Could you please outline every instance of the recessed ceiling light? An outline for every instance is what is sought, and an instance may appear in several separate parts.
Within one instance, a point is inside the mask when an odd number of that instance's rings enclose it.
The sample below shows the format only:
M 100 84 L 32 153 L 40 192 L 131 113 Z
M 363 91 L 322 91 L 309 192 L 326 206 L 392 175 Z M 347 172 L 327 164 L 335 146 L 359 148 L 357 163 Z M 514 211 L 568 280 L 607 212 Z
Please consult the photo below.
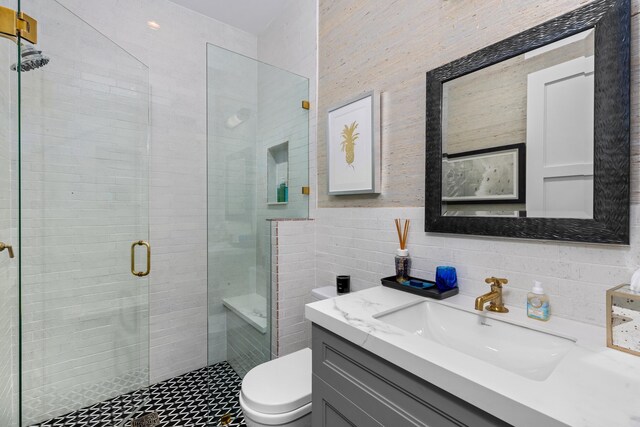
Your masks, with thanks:
M 154 30 L 156 30 L 160 28 L 160 26 L 157 22 L 153 21 L 148 21 L 147 23 L 148 27 Z

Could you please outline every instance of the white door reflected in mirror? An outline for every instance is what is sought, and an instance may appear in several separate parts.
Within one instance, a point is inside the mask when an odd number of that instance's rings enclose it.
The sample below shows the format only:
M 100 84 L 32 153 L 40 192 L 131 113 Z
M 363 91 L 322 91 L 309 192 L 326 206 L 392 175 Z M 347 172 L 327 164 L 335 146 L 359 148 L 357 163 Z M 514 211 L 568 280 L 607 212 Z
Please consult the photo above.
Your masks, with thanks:
M 578 58 L 529 74 L 527 94 L 527 197 L 526 201 L 527 217 L 572 218 L 593 218 L 593 175 L 594 57 L 590 56 Z
M 590 29 L 444 83 L 442 101 L 442 145 L 443 159 L 442 194 L 442 216 L 506 216 L 593 219 L 594 133 L 594 69 L 595 29 Z

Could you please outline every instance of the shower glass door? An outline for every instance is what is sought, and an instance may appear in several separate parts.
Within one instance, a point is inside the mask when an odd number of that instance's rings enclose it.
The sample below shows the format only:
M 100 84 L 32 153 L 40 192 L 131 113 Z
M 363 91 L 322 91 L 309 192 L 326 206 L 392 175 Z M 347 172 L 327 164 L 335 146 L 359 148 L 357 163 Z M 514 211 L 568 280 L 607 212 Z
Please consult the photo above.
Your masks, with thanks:
M 17 152 L 17 75 L 10 70 L 10 65 L 16 62 L 18 55 L 17 45 L 11 40 L 0 37 L 0 243 L 0 270 L 0 427 L 18 427 L 18 398 L 17 375 L 18 355 L 17 336 L 17 261 L 18 253 L 16 220 L 17 216 L 17 190 L 15 157 Z M 15 10 L 17 5 L 15 0 L 0 0 L 0 6 Z
M 309 99 L 309 82 L 307 78 L 214 45 L 208 44 L 207 51 L 208 138 L 207 143 L 208 211 L 208 362 L 212 365 L 226 361 L 241 378 L 255 366 L 278 356 L 278 329 L 274 322 L 278 310 L 281 319 L 294 326 L 303 322 L 302 314 L 279 307 L 273 301 L 277 290 L 272 284 L 272 264 L 271 241 L 272 220 L 308 218 L 310 197 L 302 190 L 309 185 L 309 114 L 302 102 Z M 213 410 L 221 416 L 225 412 Z
M 21 232 L 21 374 L 22 425 L 27 426 L 147 387 L 149 379 L 149 330 L 147 261 L 148 221 L 148 158 L 149 84 L 147 67 L 109 39 L 55 1 L 21 0 L 21 10 L 38 20 L 38 44 L 33 47 L 51 60 L 43 67 L 44 57 L 35 65 L 39 68 L 20 72 Z M 145 400 L 138 395 L 134 398 L 115 400 L 101 411 L 97 425 L 120 425 Z M 23 40 L 23 52 L 32 46 Z

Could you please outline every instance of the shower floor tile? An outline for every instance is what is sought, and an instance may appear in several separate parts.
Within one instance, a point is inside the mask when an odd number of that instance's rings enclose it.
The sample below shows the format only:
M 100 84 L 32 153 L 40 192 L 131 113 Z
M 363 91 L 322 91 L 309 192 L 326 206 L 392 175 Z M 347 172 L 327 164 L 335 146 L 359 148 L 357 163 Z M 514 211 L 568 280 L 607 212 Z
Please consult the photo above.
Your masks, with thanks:
M 133 409 L 144 403 L 135 416 L 154 411 L 158 414 L 160 421 L 159 427 L 206 427 L 221 426 L 220 418 L 228 414 L 232 421 L 226 425 L 230 427 L 246 426 L 238 400 L 242 380 L 227 362 L 221 362 L 153 385 L 146 389 L 127 394 L 32 426 L 33 427 L 113 427 L 118 426 L 127 427 L 131 425 L 131 420 L 123 424 L 126 414 L 130 414 Z

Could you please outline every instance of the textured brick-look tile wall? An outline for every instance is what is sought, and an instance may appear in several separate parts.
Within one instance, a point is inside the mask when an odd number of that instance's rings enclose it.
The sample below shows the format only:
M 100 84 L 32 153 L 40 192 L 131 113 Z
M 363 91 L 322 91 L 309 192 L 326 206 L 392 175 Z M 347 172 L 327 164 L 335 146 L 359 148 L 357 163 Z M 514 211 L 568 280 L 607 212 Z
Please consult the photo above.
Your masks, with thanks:
M 272 357 L 279 357 L 310 346 L 311 342 L 310 325 L 304 316 L 304 305 L 312 301 L 311 296 L 311 290 L 316 287 L 315 260 L 316 237 L 315 230 L 315 220 L 284 220 L 272 222 L 272 353 Z
M 252 57 L 256 57 L 257 41 L 255 36 L 181 7 L 166 0 L 139 0 L 131 3 L 112 0 L 97 2 L 78 0 L 61 0 L 63 4 L 149 66 L 149 75 L 151 88 L 150 231 L 154 262 L 150 283 L 151 348 L 150 356 L 151 380 L 155 382 L 204 366 L 207 362 L 207 315 L 206 136 L 207 117 L 206 100 L 206 43 L 212 43 Z M 159 30 L 152 30 L 146 25 L 152 19 L 160 25 Z
M 0 241 L 16 246 L 14 217 L 17 186 L 12 173 L 15 174 L 15 164 L 13 160 L 17 149 L 17 141 L 15 131 L 15 113 L 16 104 L 15 100 L 16 74 L 10 71 L 9 66 L 16 58 L 16 46 L 5 40 L 0 46 L 0 233 Z M 17 301 L 16 297 L 17 287 L 16 272 L 17 258 L 10 260 L 7 250 L 0 252 L 0 425 L 10 427 L 15 425 L 17 416 L 16 405 L 17 389 L 14 385 L 17 350 L 15 339 L 17 333 L 16 328 Z
M 316 222 L 317 287 L 334 284 L 336 274 L 351 274 L 352 290 L 359 290 L 380 284 L 380 278 L 394 274 L 393 257 L 398 244 L 393 218 L 411 218 L 408 246 L 412 259 L 412 275 L 433 279 L 437 265 L 451 265 L 456 266 L 461 293 L 476 297 L 489 289 L 483 279 L 490 276 L 507 277 L 510 283 L 505 287 L 505 303 L 524 307 L 527 292 L 531 289 L 533 280 L 540 280 L 551 299 L 551 314 L 601 326 L 605 324 L 605 290 L 628 280 L 640 263 L 640 211 L 634 206 L 632 210 L 631 246 L 582 245 L 576 244 L 430 234 L 423 233 L 424 208 L 389 208 L 367 209 L 351 208 L 319 209 Z

